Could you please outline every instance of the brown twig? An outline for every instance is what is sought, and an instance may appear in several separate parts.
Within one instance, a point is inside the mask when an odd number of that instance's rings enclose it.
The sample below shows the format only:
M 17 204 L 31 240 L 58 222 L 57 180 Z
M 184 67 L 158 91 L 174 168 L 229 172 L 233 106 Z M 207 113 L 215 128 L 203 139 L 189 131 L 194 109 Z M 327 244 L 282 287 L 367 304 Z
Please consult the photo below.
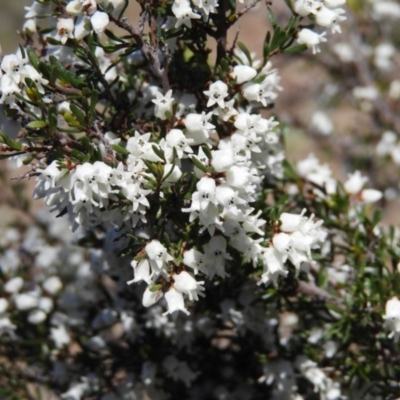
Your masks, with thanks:
M 330 294 L 324 290 L 310 283 L 303 281 L 298 281 L 297 291 L 301 294 L 305 295 L 311 298 L 316 298 L 322 300 L 326 302 L 334 305 L 340 309 L 345 310 L 346 308 L 342 300 L 342 299 L 336 297 Z
M 127 18 L 118 19 L 109 14 L 109 17 L 112 22 L 122 29 L 128 32 L 135 40 L 136 44 L 141 51 L 144 56 L 152 67 L 158 76 L 158 77 L 162 79 L 163 87 L 165 92 L 169 90 L 168 70 L 167 68 L 169 62 L 163 61 L 163 69 L 161 66 L 157 51 L 158 40 L 156 34 L 157 27 L 155 17 L 153 16 L 150 17 L 150 38 L 152 42 L 152 46 L 150 47 L 145 43 L 142 36 L 142 32 L 131 24 Z

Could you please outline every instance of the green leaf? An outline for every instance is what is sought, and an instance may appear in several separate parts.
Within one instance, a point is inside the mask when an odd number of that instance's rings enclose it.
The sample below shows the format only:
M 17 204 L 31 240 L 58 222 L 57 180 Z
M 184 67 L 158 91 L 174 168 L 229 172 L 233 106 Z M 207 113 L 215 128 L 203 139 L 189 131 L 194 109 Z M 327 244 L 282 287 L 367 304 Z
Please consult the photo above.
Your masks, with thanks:
M 238 47 L 242 50 L 249 62 L 250 67 L 252 64 L 252 58 L 250 53 L 246 46 L 241 42 L 238 41 L 237 44 Z
M 82 162 L 85 160 L 85 154 L 84 154 L 81 152 L 75 149 L 72 149 L 71 151 L 71 155 L 78 160 Z
M 157 168 L 156 164 L 153 163 L 148 161 L 149 160 L 143 160 L 143 161 L 153 176 L 158 180 L 162 179 L 162 177 L 163 173 L 160 178 L 160 172 Z
M 161 288 L 162 290 L 163 285 L 159 284 L 155 284 L 157 285 L 152 285 L 149 289 L 150 292 L 155 292 L 160 290 Z
M 23 148 L 23 146 L 19 143 L 11 139 L 8 135 L 3 132 L 0 132 L 0 141 L 9 147 L 14 150 L 21 151 Z
M 49 124 L 45 121 L 41 120 L 36 120 L 31 122 L 26 125 L 27 128 L 37 129 L 41 129 L 47 127 L 48 125 Z
M 120 146 L 116 144 L 112 144 L 114 145 L 111 145 L 112 149 L 118 153 L 124 156 L 128 156 L 130 154 L 128 150 L 127 150 L 123 147 Z
M 153 152 L 162 160 L 165 160 L 165 155 L 162 149 L 153 144 L 152 147 Z
M 205 166 L 204 166 L 194 155 L 191 159 L 194 165 L 203 172 L 206 173 L 207 173 L 207 170 Z
M 28 58 L 30 62 L 35 69 L 38 69 L 40 62 L 38 57 L 35 51 L 35 49 L 34 51 L 30 45 L 27 49 Z
M 207 158 L 210 160 L 212 159 L 212 154 L 210 148 L 208 146 L 204 145 L 203 147 L 202 145 L 202 149 Z
M 284 54 L 285 53 L 293 54 L 302 52 L 306 50 L 307 50 L 307 46 L 304 44 L 300 45 L 298 45 L 296 46 L 290 47 L 284 50 Z
M 61 41 L 55 39 L 55 38 L 48 36 L 46 38 L 46 42 L 52 45 L 58 46 L 62 45 Z
M 86 118 L 85 116 L 79 108 L 74 104 L 70 104 L 70 109 L 72 113 L 77 120 L 82 126 L 83 128 L 86 124 Z
M 107 29 L 106 28 L 104 32 L 106 36 L 115 41 L 125 43 L 121 38 L 116 35 L 111 31 Z
M 88 114 L 89 122 L 90 124 L 95 120 L 96 116 L 96 112 L 95 108 L 98 102 L 98 92 L 97 90 L 93 90 L 91 94 L 91 98 L 90 103 Z
M 268 7 L 267 10 L 269 19 L 270 19 L 272 26 L 274 29 L 278 26 L 278 22 L 275 16 L 270 7 Z
M 58 114 L 56 106 L 53 105 L 49 107 L 48 114 L 48 119 L 52 134 L 57 129 L 58 121 Z

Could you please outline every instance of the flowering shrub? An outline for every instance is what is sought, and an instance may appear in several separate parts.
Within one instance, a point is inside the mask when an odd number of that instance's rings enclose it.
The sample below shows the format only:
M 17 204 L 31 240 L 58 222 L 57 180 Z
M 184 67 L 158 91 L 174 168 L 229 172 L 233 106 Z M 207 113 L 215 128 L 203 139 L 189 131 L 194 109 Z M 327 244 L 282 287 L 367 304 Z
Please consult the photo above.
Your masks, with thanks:
M 285 0 L 284 14 L 258 1 L 191 0 L 138 1 L 141 11 L 136 25 L 125 16 L 127 0 L 35 0 L 28 9 L 21 35 L 24 43 L 15 54 L 3 55 L 0 67 L 0 100 L 6 115 L 21 124 L 17 138 L 0 132 L 2 157 L 27 166 L 20 178 L 35 178 L 34 199 L 42 199 L 48 210 L 31 215 L 29 224 L 10 227 L 1 233 L 0 334 L 5 396 L 32 397 L 30 381 L 39 395 L 55 393 L 63 399 L 315 399 L 382 399 L 397 395 L 399 377 L 397 343 L 400 331 L 398 230 L 380 223 L 384 187 L 366 176 L 365 167 L 349 168 L 347 180 L 337 181 L 329 167 L 312 154 L 295 165 L 288 161 L 284 146 L 286 126 L 272 111 L 282 90 L 281 77 L 273 58 L 287 54 L 287 61 L 324 51 L 368 75 L 369 62 L 386 71 L 396 50 L 388 43 L 379 45 L 372 60 L 357 59 L 352 43 L 338 42 L 346 18 L 363 18 L 359 6 L 383 19 L 397 12 L 394 1 L 350 4 L 352 11 L 345 11 L 345 0 Z M 384 98 L 379 99 L 378 89 L 365 83 L 352 91 L 364 112 L 373 114 L 386 133 L 372 139 L 378 155 L 398 159 L 396 120 Z M 263 28 L 265 37 L 259 57 L 236 37 L 230 44 L 226 35 L 237 21 L 254 7 L 268 14 L 272 26 Z M 310 130 L 325 138 L 334 134 L 334 124 L 323 111 L 314 114 Z M 314 62 L 340 69 L 331 60 L 320 57 Z M 396 82 L 390 84 L 391 98 L 396 96 Z M 356 157 L 345 153 L 342 158 L 350 163 Z

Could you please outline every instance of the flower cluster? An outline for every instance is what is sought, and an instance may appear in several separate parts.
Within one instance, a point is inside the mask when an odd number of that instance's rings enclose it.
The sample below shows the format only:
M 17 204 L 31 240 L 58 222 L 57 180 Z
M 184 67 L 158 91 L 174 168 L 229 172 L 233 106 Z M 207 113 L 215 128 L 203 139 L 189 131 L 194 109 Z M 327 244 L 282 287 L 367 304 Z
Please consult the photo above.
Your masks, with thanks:
M 294 4 L 294 11 L 302 17 L 308 17 L 314 21 L 320 27 L 331 29 L 332 33 L 341 32 L 340 22 L 346 19 L 344 9 L 340 7 L 346 3 L 346 0 L 296 0 Z M 326 32 L 318 33 L 308 28 L 304 28 L 299 31 L 297 38 L 297 43 L 303 44 L 312 49 L 314 53 L 320 52 L 319 44 L 325 42 L 326 42 Z
M 345 0 L 296 0 L 267 5 L 271 28 L 265 34 L 259 59 L 238 39 L 231 40 L 227 31 L 244 15 L 260 5 L 258 1 L 176 0 L 137 3 L 141 10 L 136 25 L 125 16 L 128 0 L 34 0 L 27 12 L 22 34 L 25 45 L 15 54 L 4 56 L 0 66 L 0 101 L 7 115 L 19 121 L 22 130 L 14 138 L 0 132 L 0 155 L 28 165 L 20 177 L 37 179 L 33 198 L 42 200 L 58 219 L 26 212 L 25 202 L 15 203 L 28 222 L 14 224 L 0 233 L 0 330 L 2 359 L 19 359 L 9 367 L 22 389 L 20 377 L 40 380 L 63 400 L 91 397 L 106 400 L 141 398 L 160 400 L 171 398 L 248 399 L 343 399 L 355 388 L 357 377 L 386 383 L 385 390 L 394 394 L 390 383 L 399 373 L 381 364 L 396 358 L 392 338 L 399 336 L 399 302 L 396 296 L 399 230 L 382 227 L 376 205 L 383 196 L 384 184 L 366 176 L 366 155 L 355 157 L 335 172 L 312 155 L 292 167 L 283 145 L 293 140 L 286 122 L 270 111 L 282 98 L 279 93 L 290 86 L 287 71 L 277 70 L 274 55 L 301 52 L 309 48 L 316 54 L 328 35 L 319 28 L 341 34 Z M 375 85 L 354 50 L 357 46 L 346 38 L 330 47 L 332 54 L 304 59 L 335 74 L 335 58 L 364 79 L 348 79 L 349 99 L 361 112 L 379 115 L 377 126 L 389 127 L 391 107 L 380 104 L 381 92 L 389 88 L 394 105 L 400 95 L 393 76 L 390 85 Z M 337 124 L 331 110 L 305 117 L 307 128 L 329 150 L 353 151 L 352 141 L 338 138 L 334 132 Z M 360 51 L 382 74 L 394 71 L 396 48 L 382 40 L 372 50 L 361 46 Z M 396 133 L 385 133 L 376 150 L 381 155 L 398 156 Z M 326 86 L 319 105 L 331 103 L 341 92 L 337 83 Z M 391 2 L 385 8 L 372 1 L 367 6 L 383 18 Z M 377 365 L 363 366 L 365 348 Z M 383 318 L 381 300 L 389 298 Z M 347 176 L 342 184 L 335 176 Z M 215 53 L 209 43 L 216 42 Z

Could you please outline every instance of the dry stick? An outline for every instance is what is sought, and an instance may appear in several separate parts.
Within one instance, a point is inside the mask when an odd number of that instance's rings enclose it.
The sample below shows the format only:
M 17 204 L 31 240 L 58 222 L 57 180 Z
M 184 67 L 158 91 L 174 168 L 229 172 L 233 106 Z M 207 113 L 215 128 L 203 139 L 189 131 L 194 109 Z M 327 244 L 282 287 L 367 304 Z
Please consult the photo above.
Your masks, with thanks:
M 334 305 L 340 309 L 345 310 L 346 308 L 342 300 L 330 294 L 324 290 L 312 284 L 308 283 L 304 281 L 298 281 L 297 291 L 300 293 L 312 298 L 317 298 L 326 302 Z
M 158 76 L 162 79 L 163 87 L 164 91 L 169 91 L 168 71 L 166 68 L 167 65 L 164 61 L 164 68 L 161 68 L 160 62 L 157 55 L 157 49 L 151 48 L 144 43 L 141 32 L 129 23 L 129 21 L 126 17 L 120 20 L 116 18 L 109 14 L 109 17 L 112 22 L 122 29 L 126 30 L 135 40 L 137 45 L 142 52 L 142 53 L 156 72 Z M 154 27 L 151 30 L 151 34 L 155 34 Z

